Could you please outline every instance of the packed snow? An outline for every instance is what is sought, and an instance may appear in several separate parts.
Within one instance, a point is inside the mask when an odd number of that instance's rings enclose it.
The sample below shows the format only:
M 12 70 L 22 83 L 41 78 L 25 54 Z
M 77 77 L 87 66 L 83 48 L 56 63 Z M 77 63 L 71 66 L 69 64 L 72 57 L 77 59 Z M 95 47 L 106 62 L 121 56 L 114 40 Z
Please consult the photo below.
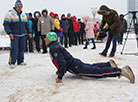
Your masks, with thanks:
M 0 36 L 0 48 L 5 47 L 10 47 L 10 40 L 8 36 L 7 35 L 5 36 Z
M 0 102 L 138 102 L 138 78 L 137 80 L 138 72 L 138 56 L 132 55 L 120 55 L 123 46 L 119 44 L 116 55 L 113 59 L 116 61 L 120 68 L 124 67 L 126 65 L 130 65 L 135 74 L 136 78 L 136 80 L 135 84 L 131 84 L 126 78 L 120 78 L 122 79 L 114 78 L 96 79 L 81 77 L 68 73 L 66 73 L 63 79 L 63 83 L 61 84 L 57 84 L 55 83 L 56 75 L 56 69 L 54 65 L 52 63 L 49 54 L 44 55 L 40 53 L 34 52 L 36 53 L 25 53 L 25 62 L 27 62 L 27 66 L 23 67 L 17 65 L 15 69 L 10 69 L 8 65 L 9 51 L 0 51 Z M 108 61 L 112 58 L 107 57 L 103 57 L 98 54 L 100 52 L 104 49 L 105 45 L 105 43 L 96 43 L 97 47 L 97 49 L 95 50 L 91 50 L 92 44 L 90 44 L 88 49 L 85 50 L 83 49 L 84 45 L 74 46 L 70 48 L 66 49 L 75 57 L 78 58 L 87 63 L 104 62 Z M 134 40 L 128 40 L 125 48 L 124 52 L 132 52 L 136 53 L 138 51 L 136 47 L 136 41 Z M 135 37 L 135 35 L 131 37 Z

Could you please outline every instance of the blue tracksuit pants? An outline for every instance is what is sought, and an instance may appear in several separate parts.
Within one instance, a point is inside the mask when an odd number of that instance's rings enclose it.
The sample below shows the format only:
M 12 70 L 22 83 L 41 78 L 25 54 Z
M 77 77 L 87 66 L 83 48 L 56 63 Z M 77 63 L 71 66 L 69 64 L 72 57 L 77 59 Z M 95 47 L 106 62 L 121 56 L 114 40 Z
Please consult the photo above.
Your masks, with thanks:
M 84 62 L 83 64 L 81 65 L 81 67 L 78 68 L 75 65 L 74 68 L 73 68 L 74 70 L 71 69 L 68 70 L 70 72 L 74 74 L 79 75 L 79 76 L 92 77 L 93 78 L 117 77 L 117 76 L 120 76 L 121 73 L 121 69 L 120 68 L 113 68 L 113 67 L 111 67 L 110 63 L 108 62 L 107 63 L 85 64 Z M 77 68 L 77 69 L 74 69 L 74 68 Z
M 17 64 L 19 64 L 23 62 L 24 62 L 24 55 L 25 43 L 26 39 L 25 41 L 25 36 L 21 37 L 14 36 L 14 40 L 11 40 L 11 44 L 10 55 L 9 64 L 15 64 L 17 60 Z

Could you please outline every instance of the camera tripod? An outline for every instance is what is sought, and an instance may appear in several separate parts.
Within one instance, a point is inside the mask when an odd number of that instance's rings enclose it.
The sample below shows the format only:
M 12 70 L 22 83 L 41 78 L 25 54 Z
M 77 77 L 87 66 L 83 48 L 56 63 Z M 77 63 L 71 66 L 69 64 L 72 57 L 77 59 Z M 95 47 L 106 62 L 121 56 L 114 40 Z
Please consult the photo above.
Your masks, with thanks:
M 134 55 L 138 56 L 138 52 L 136 53 L 123 53 L 124 49 L 125 49 L 126 43 L 128 39 L 128 36 L 131 31 L 130 31 L 132 27 L 131 28 L 133 22 L 134 30 L 135 34 L 136 34 L 137 48 L 138 50 L 138 21 L 136 15 L 136 14 L 138 11 L 132 11 L 126 14 L 127 15 L 131 13 L 132 15 L 132 17 L 129 28 L 128 29 L 125 40 L 121 53 L 121 54 L 128 55 Z

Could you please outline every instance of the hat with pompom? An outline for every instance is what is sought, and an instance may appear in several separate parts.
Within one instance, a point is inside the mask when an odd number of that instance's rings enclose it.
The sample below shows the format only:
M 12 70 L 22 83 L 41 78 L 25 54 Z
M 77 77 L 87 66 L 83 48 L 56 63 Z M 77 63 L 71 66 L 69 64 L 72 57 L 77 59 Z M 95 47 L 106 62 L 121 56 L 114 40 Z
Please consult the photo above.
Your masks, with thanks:
M 21 1 L 19 0 L 17 0 L 15 4 L 15 7 L 20 6 L 22 7 L 23 5 Z

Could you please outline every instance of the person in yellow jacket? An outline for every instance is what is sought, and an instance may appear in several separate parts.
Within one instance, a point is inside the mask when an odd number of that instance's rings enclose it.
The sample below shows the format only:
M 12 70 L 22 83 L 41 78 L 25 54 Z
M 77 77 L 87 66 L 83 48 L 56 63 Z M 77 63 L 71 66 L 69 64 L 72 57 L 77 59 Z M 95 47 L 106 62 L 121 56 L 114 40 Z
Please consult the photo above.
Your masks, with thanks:
M 63 30 L 60 26 L 60 22 L 58 18 L 58 14 L 54 14 L 53 12 L 50 12 L 50 16 L 53 18 L 55 29 L 55 31 L 58 37 L 58 43 L 59 41 L 62 45 L 62 36 L 63 38 L 62 30 Z

